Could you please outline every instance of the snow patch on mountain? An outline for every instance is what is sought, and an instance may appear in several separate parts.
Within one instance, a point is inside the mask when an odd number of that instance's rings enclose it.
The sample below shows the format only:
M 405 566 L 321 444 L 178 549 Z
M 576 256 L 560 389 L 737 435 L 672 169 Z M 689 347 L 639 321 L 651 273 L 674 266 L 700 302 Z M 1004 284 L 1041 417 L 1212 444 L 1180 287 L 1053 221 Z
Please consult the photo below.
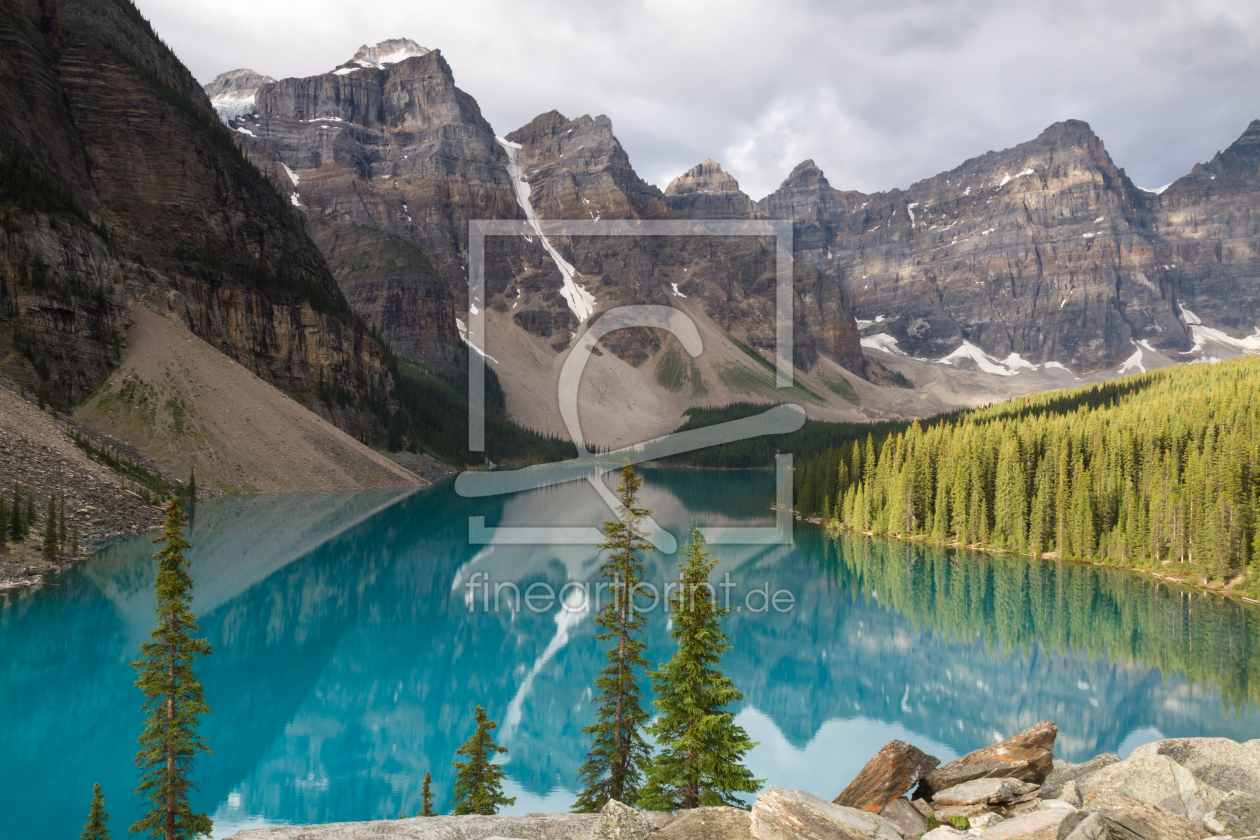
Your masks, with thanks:
M 580 276 L 574 267 L 565 260 L 542 233 L 539 219 L 530 202 L 531 187 L 523 174 L 519 161 L 520 144 L 496 136 L 496 141 L 504 148 L 508 157 L 507 169 L 516 194 L 518 203 L 545 249 L 562 275 L 563 283 L 560 293 L 579 320 L 584 323 L 594 312 L 597 303 L 593 296 L 575 280 Z

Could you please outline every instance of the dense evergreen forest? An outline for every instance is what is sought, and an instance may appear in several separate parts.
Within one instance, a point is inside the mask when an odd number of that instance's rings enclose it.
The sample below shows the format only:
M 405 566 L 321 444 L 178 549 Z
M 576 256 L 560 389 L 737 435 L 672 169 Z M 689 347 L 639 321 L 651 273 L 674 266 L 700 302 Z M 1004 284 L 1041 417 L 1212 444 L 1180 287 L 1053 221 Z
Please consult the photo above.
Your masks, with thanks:
M 1158 668 L 1167 680 L 1181 674 L 1189 684 L 1205 691 L 1218 690 L 1225 705 L 1239 710 L 1260 703 L 1260 614 L 1250 606 L 1105 566 L 1064 562 L 1034 562 L 1026 558 L 955 551 L 947 547 L 929 544 L 913 546 L 889 540 L 874 540 L 849 532 L 834 530 L 820 559 L 826 579 L 839 590 L 908 617 L 916 627 L 931 629 L 945 638 L 981 642 L 1007 656 L 1017 652 L 1027 656 L 1039 646 L 1048 651 Z
M 1260 358 L 1246 358 L 1209 365 L 1179 366 L 1079 389 L 1035 395 L 886 432 L 875 431 L 796 464 L 795 499 L 799 514 L 821 517 L 829 527 L 950 542 L 1132 566 L 1167 566 L 1207 581 L 1225 580 L 1260 559 L 1256 529 L 1260 514 Z

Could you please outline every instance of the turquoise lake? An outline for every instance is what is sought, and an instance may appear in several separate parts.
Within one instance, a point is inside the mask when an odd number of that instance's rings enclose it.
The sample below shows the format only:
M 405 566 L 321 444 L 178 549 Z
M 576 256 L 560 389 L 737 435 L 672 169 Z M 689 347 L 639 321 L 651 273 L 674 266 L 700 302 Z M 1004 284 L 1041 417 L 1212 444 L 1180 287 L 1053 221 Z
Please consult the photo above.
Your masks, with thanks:
M 468 517 L 485 516 L 487 525 L 597 525 L 612 515 L 589 486 L 573 484 L 496 499 L 462 499 L 449 483 L 415 493 L 375 492 L 225 498 L 197 505 L 189 533 L 199 621 L 215 652 L 199 668 L 210 706 L 201 728 L 213 753 L 197 760 L 193 806 L 213 815 L 217 837 L 266 824 L 382 819 L 419 811 L 421 780 L 432 771 L 439 810 L 448 810 L 454 752 L 470 733 L 477 703 L 500 723 L 496 739 L 509 749 L 506 792 L 518 798 L 512 813 L 569 809 L 587 744 L 580 730 L 593 721 L 590 687 L 604 659 L 589 611 L 542 597 L 598 582 L 598 557 L 593 546 L 470 545 Z M 737 719 L 760 744 L 747 758 L 753 772 L 770 783 L 834 797 L 877 748 L 893 737 L 911 742 L 945 761 L 1047 718 L 1061 726 L 1056 755 L 1075 762 L 1103 751 L 1121 752 L 1158 737 L 1223 735 L 1243 741 L 1260 735 L 1260 613 L 1251 607 L 1105 567 L 978 554 L 822 531 L 798 522 L 792 545 L 714 546 L 733 611 L 725 621 L 733 646 L 724 669 L 746 696 Z M 116 838 L 139 816 L 133 759 L 142 703 L 131 666 L 153 621 L 153 547 L 146 536 L 115 544 L 39 591 L 0 594 L 0 806 L 7 840 L 77 835 L 86 819 L 93 781 L 103 784 Z M 773 525 L 774 473 L 644 469 L 644 504 L 679 538 L 689 526 Z M 653 663 L 669 657 L 668 614 L 657 608 L 646 630 Z M 677 554 L 647 556 L 647 581 L 659 587 L 676 576 Z M 789 609 L 766 609 L 755 590 L 791 593 Z M 515 600 L 535 585 L 534 610 Z

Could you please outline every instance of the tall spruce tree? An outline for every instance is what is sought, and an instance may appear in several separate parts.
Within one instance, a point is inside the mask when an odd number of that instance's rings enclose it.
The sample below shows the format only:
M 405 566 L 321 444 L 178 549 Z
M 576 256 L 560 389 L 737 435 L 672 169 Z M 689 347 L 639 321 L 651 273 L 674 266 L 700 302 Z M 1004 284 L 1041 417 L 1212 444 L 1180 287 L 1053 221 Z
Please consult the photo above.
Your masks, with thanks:
M 616 641 L 606 655 L 607 663 L 596 680 L 597 721 L 583 730 L 594 742 L 578 775 L 584 786 L 573 807 L 573 812 L 597 812 L 611 799 L 631 803 L 637 800 L 650 750 L 642 734 L 649 717 L 643 707 L 638 670 L 647 668 L 643 636 L 646 619 L 634 599 L 644 571 L 640 554 L 650 546 L 642 525 L 650 510 L 636 506 L 641 480 L 629 464 L 623 467 L 617 491 L 619 520 L 605 521 L 605 540 L 599 548 L 608 554 L 600 573 L 610 581 L 611 600 L 599 610 L 595 623 L 604 630 L 596 636 L 599 641 Z
M 9 514 L 4 494 L 1 490 L 0 493 L 0 550 L 5 550 L 9 535 L 9 529 L 8 525 L 9 519 Z
M 195 658 L 211 654 L 210 643 L 195 636 L 199 631 L 191 606 L 193 582 L 183 551 L 190 547 L 184 535 L 186 517 L 175 499 L 166 508 L 162 535 L 153 541 L 164 545 L 152 558 L 158 563 L 156 625 L 141 649 L 141 659 L 133 664 L 138 674 L 136 684 L 147 698 L 142 708 L 147 714 L 144 729 L 138 740 L 140 749 L 135 759 L 143 779 L 136 792 L 150 802 L 147 814 L 131 826 L 131 833 L 149 832 L 155 839 L 176 840 L 211 834 L 212 822 L 205 813 L 192 813 L 187 796 L 195 787 L 188 778 L 197 752 L 210 752 L 197 729 L 199 717 L 210 711 L 194 667 Z
M 661 749 L 649 763 L 646 783 L 637 804 L 642 810 L 671 811 L 707 806 L 747 807 L 737 794 L 755 794 L 762 784 L 741 762 L 754 745 L 743 728 L 734 723 L 734 713 L 727 708 L 743 699 L 743 695 L 718 668 L 722 656 L 732 648 L 720 622 L 731 608 L 719 606 L 709 576 L 719 561 L 704 551 L 704 538 L 693 524 L 689 542 L 682 551 L 679 586 L 668 594 L 672 623 L 670 634 L 679 646 L 670 660 L 651 673 L 657 717 L 648 730 Z
M 104 808 L 104 795 L 100 783 L 95 783 L 93 789 L 93 797 L 90 808 L 89 818 L 80 836 L 80 840 L 112 840 L 112 834 L 108 829 L 106 824 L 109 818 Z
M 457 751 L 457 755 L 465 755 L 466 761 L 454 763 L 456 778 L 452 800 L 453 815 L 492 815 L 498 812 L 499 805 L 515 805 L 515 797 L 504 797 L 502 790 L 502 781 L 506 770 L 492 761 L 495 755 L 507 753 L 507 749 L 494 743 L 491 733 L 498 725 L 488 718 L 482 706 L 478 705 L 475 712 L 476 730 Z
M 59 550 L 64 553 L 68 544 L 67 539 L 68 538 L 65 511 L 65 506 L 64 491 L 59 495 L 58 514 L 58 542 Z
M 19 543 L 24 539 L 25 533 L 23 518 L 23 512 L 21 502 L 21 496 L 18 483 L 15 481 L 13 487 L 12 506 L 9 520 L 10 536 L 15 543 Z
M 434 797 L 432 793 L 431 786 L 432 779 L 431 772 L 426 771 L 422 787 L 422 810 L 418 815 L 425 817 L 433 817 L 438 815 L 433 808 L 433 803 Z
M 53 559 L 58 555 L 57 520 L 55 497 L 50 490 L 45 519 L 45 531 L 42 546 L 42 554 L 45 559 Z

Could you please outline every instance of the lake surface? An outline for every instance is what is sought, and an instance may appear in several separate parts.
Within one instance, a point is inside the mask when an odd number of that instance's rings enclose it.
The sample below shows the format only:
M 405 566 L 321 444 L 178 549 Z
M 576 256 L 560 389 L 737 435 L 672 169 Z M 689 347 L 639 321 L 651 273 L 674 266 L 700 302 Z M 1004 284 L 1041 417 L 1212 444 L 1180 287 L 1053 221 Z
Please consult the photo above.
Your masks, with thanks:
M 580 730 L 593 721 L 589 690 L 604 658 L 580 585 L 599 581 L 594 548 L 469 544 L 469 515 L 493 525 L 596 525 L 611 515 L 590 488 L 576 484 L 499 499 L 462 500 L 449 484 L 411 494 L 380 492 L 227 498 L 197 505 L 190 531 L 197 613 L 215 653 L 199 667 L 212 712 L 202 723 L 212 753 L 197 760 L 194 807 L 214 816 L 218 838 L 252 826 L 390 818 L 419 811 L 423 773 L 432 771 L 439 810 L 448 810 L 454 752 L 470 733 L 473 707 L 481 703 L 500 725 L 496 739 L 509 749 L 506 792 L 519 798 L 511 813 L 569 809 L 587 744 Z M 897 737 L 946 760 L 1048 718 L 1060 724 L 1057 755 L 1076 762 L 1102 751 L 1122 752 L 1157 737 L 1222 735 L 1246 741 L 1260 732 L 1260 614 L 1255 609 L 1108 568 L 976 554 L 819 531 L 797 524 L 794 545 L 713 547 L 733 610 L 725 624 L 734 646 L 723 666 L 746 696 L 737 719 L 760 744 L 748 757 L 756 776 L 831 799 L 883 743 Z M 139 812 L 133 756 L 141 719 L 132 663 L 153 621 L 153 546 L 143 537 L 111 546 L 46 589 L 0 596 L 0 811 L 8 840 L 78 834 L 86 818 L 93 781 L 104 785 L 114 834 L 122 837 Z M 646 470 L 643 498 L 659 522 L 680 538 L 689 525 L 773 525 L 774 473 Z M 652 662 L 669 657 L 668 615 L 658 608 L 647 628 Z M 651 554 L 646 579 L 659 587 L 676 576 L 677 555 Z M 792 593 L 791 609 L 767 609 L 755 590 Z M 546 603 L 547 588 L 569 601 Z

